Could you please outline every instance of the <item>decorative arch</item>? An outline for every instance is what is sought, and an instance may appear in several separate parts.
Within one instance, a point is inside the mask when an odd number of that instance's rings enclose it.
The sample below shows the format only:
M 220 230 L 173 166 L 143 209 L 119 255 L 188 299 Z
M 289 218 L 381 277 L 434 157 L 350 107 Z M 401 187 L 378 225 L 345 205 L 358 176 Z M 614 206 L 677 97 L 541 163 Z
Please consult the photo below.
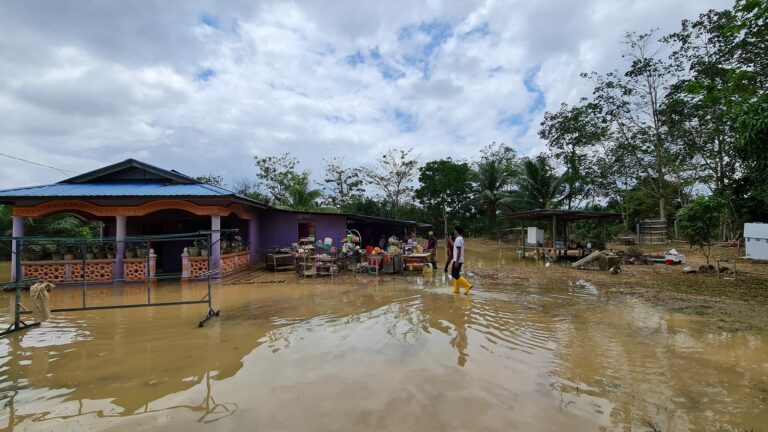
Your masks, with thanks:
M 40 217 L 59 212 L 74 211 L 86 212 L 95 216 L 107 217 L 112 216 L 144 216 L 151 213 L 163 210 L 183 210 L 199 216 L 226 216 L 232 213 L 237 214 L 242 219 L 251 219 L 251 214 L 238 204 L 233 204 L 226 207 L 220 206 L 204 206 L 181 200 L 159 200 L 132 207 L 102 206 L 79 200 L 60 200 L 43 203 L 32 207 L 13 207 L 13 216 L 22 217 Z

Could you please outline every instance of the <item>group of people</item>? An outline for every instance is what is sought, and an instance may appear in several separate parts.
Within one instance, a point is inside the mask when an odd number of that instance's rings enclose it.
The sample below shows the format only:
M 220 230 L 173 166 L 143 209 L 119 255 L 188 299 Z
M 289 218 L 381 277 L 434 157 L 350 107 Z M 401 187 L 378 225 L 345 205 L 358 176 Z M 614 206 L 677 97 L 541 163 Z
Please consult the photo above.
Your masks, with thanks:
M 462 286 L 464 289 L 464 293 L 467 295 L 472 288 L 472 284 L 465 278 L 461 274 L 463 265 L 465 261 L 465 244 L 463 236 L 463 228 L 457 225 L 451 233 L 447 233 L 445 238 L 446 246 L 446 263 L 443 271 L 447 273 L 450 267 L 453 284 L 453 293 L 460 294 Z M 430 231 L 427 239 L 426 250 L 434 253 L 437 248 L 437 240 L 433 231 Z M 380 234 L 378 246 L 382 250 L 386 248 L 389 242 L 386 235 Z M 406 245 L 415 245 L 415 231 L 405 235 L 408 239 Z M 438 264 L 434 260 L 432 264 L 435 269 Z
M 463 277 L 461 273 L 465 258 L 465 244 L 463 236 L 463 228 L 460 226 L 456 226 L 453 232 L 446 234 L 445 243 L 446 241 L 446 263 L 443 271 L 447 273 L 450 265 L 453 284 L 453 294 L 460 294 L 460 287 L 464 287 L 464 293 L 468 294 L 473 285 Z M 428 239 L 428 249 L 435 252 L 437 245 L 437 240 L 434 235 L 434 232 L 430 231 Z

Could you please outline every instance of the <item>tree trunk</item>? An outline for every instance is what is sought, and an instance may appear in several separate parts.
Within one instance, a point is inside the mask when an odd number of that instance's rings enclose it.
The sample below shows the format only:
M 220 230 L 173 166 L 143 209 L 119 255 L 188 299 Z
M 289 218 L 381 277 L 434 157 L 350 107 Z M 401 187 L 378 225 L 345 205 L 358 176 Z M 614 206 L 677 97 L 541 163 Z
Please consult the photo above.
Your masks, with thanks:
M 662 194 L 659 199 L 659 203 L 660 219 L 662 220 L 666 220 L 666 211 L 665 207 L 666 201 L 664 196 Z
M 446 209 L 444 204 L 443 206 L 443 211 L 444 229 L 444 233 L 443 238 L 447 237 L 448 231 L 447 218 L 447 214 Z
M 489 235 L 495 230 L 496 224 L 496 205 L 494 204 L 490 204 L 488 210 L 488 225 Z

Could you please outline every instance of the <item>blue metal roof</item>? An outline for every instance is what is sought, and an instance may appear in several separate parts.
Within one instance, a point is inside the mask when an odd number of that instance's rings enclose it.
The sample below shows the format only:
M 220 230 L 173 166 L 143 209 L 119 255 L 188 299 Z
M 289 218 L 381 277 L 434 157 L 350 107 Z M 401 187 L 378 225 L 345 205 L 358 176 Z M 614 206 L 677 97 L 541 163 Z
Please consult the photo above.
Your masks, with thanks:
M 125 181 L 127 182 L 79 183 L 60 183 L 48 185 L 10 189 L 0 191 L 0 197 L 5 198 L 40 197 L 122 197 L 161 196 L 193 196 L 208 197 L 239 196 L 235 193 L 222 188 L 206 184 L 181 184 L 154 182 L 145 182 Z

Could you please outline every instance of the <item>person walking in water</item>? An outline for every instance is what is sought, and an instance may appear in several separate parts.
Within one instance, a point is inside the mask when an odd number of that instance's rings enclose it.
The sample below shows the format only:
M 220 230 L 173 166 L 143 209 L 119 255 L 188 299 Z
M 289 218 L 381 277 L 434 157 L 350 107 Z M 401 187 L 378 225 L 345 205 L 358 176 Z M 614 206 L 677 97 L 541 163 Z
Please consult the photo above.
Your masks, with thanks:
M 432 254 L 432 258 L 431 263 L 433 269 L 436 269 L 437 262 L 436 260 L 436 256 L 437 240 L 435 236 L 433 231 L 429 231 L 427 240 L 426 249 L 427 252 Z
M 460 286 L 463 286 L 465 295 L 471 290 L 472 286 L 461 274 L 461 270 L 465 259 L 465 246 L 463 236 L 463 228 L 460 226 L 456 226 L 454 230 L 453 253 L 452 268 L 453 285 L 454 287 L 453 292 L 456 294 L 460 293 Z
M 445 238 L 446 244 L 446 263 L 444 267 L 444 273 L 447 273 L 450 265 L 451 265 L 453 256 L 453 233 L 447 233 Z

